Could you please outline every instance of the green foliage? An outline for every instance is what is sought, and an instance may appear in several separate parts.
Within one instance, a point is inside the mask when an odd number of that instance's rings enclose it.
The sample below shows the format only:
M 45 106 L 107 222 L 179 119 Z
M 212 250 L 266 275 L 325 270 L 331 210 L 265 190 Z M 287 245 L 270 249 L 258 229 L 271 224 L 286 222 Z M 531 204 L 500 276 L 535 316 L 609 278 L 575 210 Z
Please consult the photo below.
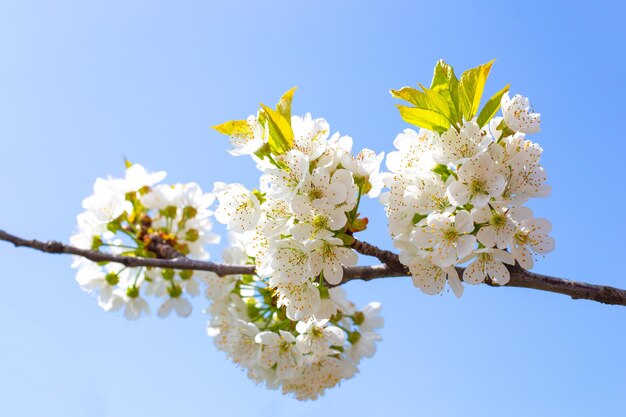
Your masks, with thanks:
M 214 129 L 223 134 L 230 136 L 244 137 L 247 138 L 251 137 L 253 133 L 249 125 L 246 120 L 233 120 L 225 122 L 219 125 L 213 126 Z
M 509 90 L 510 84 L 507 84 L 505 87 L 496 93 L 490 98 L 481 111 L 477 119 L 477 124 L 482 127 L 490 120 L 494 117 L 498 110 L 500 109 L 502 96 Z
M 471 120 L 477 113 L 479 108 L 480 102 L 487 79 L 494 61 L 495 60 L 490 61 L 490 62 L 468 70 L 463 73 L 459 82 L 459 100 L 461 112 L 466 121 Z
M 462 74 L 460 80 L 456 77 L 453 67 L 440 59 L 435 66 L 430 89 L 419 83 L 420 90 L 412 87 L 404 87 L 398 90 L 390 90 L 391 96 L 409 102 L 412 106 L 398 105 L 401 117 L 407 122 L 416 126 L 440 133 L 444 132 L 452 127 L 458 131 L 464 122 L 473 119 L 478 112 L 485 85 L 494 60 L 466 71 Z M 498 112 L 502 95 L 508 91 L 509 85 L 507 85 L 489 100 L 478 116 L 477 123 L 482 127 Z
M 258 116 L 258 122 L 263 126 L 267 126 L 269 133 L 266 144 L 256 153 L 261 158 L 272 155 L 280 155 L 284 154 L 293 148 L 293 131 L 291 125 L 291 111 L 293 98 L 296 88 L 296 86 L 283 94 L 277 104 L 276 110 L 262 104 Z M 217 131 L 228 136 L 234 136 L 249 139 L 253 138 L 254 132 L 246 120 L 232 120 L 212 127 Z
M 277 102 L 276 110 L 287 120 L 291 121 L 291 111 L 293 96 L 297 87 L 293 87 L 282 95 L 278 103 Z
M 270 152 L 275 155 L 280 155 L 289 151 L 293 146 L 293 131 L 291 125 L 291 119 L 287 120 L 281 113 L 266 106 L 261 104 L 262 111 L 264 112 L 265 117 L 269 130 L 268 144 L 270 148 Z

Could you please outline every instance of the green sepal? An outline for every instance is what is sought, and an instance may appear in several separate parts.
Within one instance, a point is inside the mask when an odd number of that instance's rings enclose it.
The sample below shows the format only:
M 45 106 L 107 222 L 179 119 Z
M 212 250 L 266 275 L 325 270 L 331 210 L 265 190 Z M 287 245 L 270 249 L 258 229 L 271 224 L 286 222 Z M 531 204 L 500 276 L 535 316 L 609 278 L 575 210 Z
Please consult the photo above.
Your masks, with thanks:
M 354 242 L 355 240 L 353 236 L 343 233 L 338 233 L 334 236 L 336 237 L 340 239 L 341 239 L 345 246 L 351 246 Z
M 177 298 L 181 296 L 182 294 L 182 288 L 178 285 L 174 285 L 168 288 L 168 293 L 171 298 Z
M 412 224 L 415 225 L 419 223 L 422 220 L 428 217 L 427 215 L 424 215 L 417 213 L 413 216 L 412 220 Z
M 194 242 L 198 240 L 199 238 L 199 231 L 195 229 L 188 229 L 185 234 L 185 240 L 189 242 Z
M 133 286 L 128 287 L 126 290 L 126 295 L 130 298 L 135 298 L 139 297 L 139 288 L 133 285 Z
M 359 332 L 355 331 L 348 333 L 348 342 L 353 345 L 360 340 L 361 336 L 361 335 Z
M 255 190 L 252 190 L 252 194 L 258 199 L 259 203 L 259 204 L 263 204 L 266 200 L 265 196 L 266 194 L 257 189 L 253 189 Z
M 178 273 L 178 274 L 182 280 L 187 280 L 189 279 L 193 276 L 194 272 L 193 270 L 180 270 Z
M 174 270 L 170 269 L 163 269 L 161 273 L 163 279 L 169 281 L 173 279 L 175 274 Z
M 113 273 L 107 273 L 105 277 L 106 282 L 110 285 L 113 286 L 119 283 L 119 278 L 117 274 Z
M 499 140 L 506 137 L 514 135 L 516 132 L 509 128 L 506 124 L 504 120 L 503 118 L 502 120 L 495 129 L 501 132 L 501 135 L 499 139 Z
M 441 164 L 437 164 L 432 170 L 432 171 L 440 176 L 443 182 L 446 182 L 448 178 L 452 175 L 452 171 L 445 165 Z
M 98 235 L 94 236 L 93 236 L 91 248 L 93 250 L 99 250 L 99 249 L 103 244 L 103 242 L 100 236 Z
M 357 311 L 352 317 L 352 319 L 355 324 L 360 326 L 364 321 L 365 319 L 364 313 L 360 311 Z
M 159 210 L 160 214 L 166 217 L 167 218 L 175 218 L 177 214 L 177 207 L 175 206 L 168 206 L 163 209 Z
M 326 286 L 322 285 L 321 284 L 318 288 L 318 289 L 320 293 L 320 298 L 323 299 L 329 299 L 330 297 L 329 290 Z

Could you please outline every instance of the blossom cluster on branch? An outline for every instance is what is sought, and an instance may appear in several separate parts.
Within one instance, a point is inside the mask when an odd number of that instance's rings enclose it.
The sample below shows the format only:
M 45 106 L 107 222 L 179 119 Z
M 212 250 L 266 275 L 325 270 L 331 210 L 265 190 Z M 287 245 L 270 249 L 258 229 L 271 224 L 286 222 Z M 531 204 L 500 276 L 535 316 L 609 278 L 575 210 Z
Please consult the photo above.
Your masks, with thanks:
M 403 119 L 420 130 L 406 129 L 393 142 L 396 149 L 386 157 L 387 173 L 379 170 L 385 155 L 365 148 L 354 155 L 352 138 L 331 132 L 326 119 L 291 115 L 294 88 L 285 93 L 275 108 L 262 105 L 256 115 L 220 124 L 214 128 L 229 137 L 232 156 L 250 156 L 260 172 L 258 188 L 249 189 L 244 184 L 216 182 L 211 193 L 204 193 L 197 184 L 161 184 L 165 172 L 149 173 L 140 165 L 128 163 L 124 179 L 97 179 L 93 194 L 84 200 L 76 234 L 70 239 L 73 246 L 135 257 L 208 260 L 206 245 L 218 243 L 220 237 L 212 232 L 212 215 L 229 230 L 229 244 L 221 258 L 231 266 L 249 266 L 253 274 L 219 276 L 214 272 L 131 266 L 76 258 L 74 263 L 81 288 L 97 296 L 99 306 L 108 311 L 123 310 L 129 320 L 150 312 L 149 298 L 159 299 L 158 316 L 165 317 L 173 311 L 184 318 L 192 312 L 189 298 L 204 292 L 210 303 L 208 333 L 233 362 L 245 369 L 251 379 L 303 399 L 314 399 L 343 380 L 353 377 L 362 358 L 374 355 L 383 322 L 380 303 L 371 302 L 359 311 L 340 288 L 345 268 L 358 265 L 356 234 L 366 229 L 369 220 L 358 212 L 362 196 L 379 197 L 386 208 L 389 230 L 401 262 L 410 271 L 414 284 L 427 294 L 440 294 L 447 282 L 455 295 L 462 296 L 463 282 L 506 285 L 510 278 L 506 264 L 531 269 L 534 257 L 554 249 L 550 222 L 537 217 L 524 205 L 529 198 L 546 196 L 550 192 L 540 160 L 542 148 L 525 137 L 539 131 L 540 115 L 532 111 L 525 96 L 508 97 L 508 85 L 491 97 L 479 112 L 482 93 L 493 62 L 468 70 L 458 79 L 451 66 L 439 60 L 430 87 L 392 89 L 392 95 L 411 104 L 398 106 Z M 403 269 L 393 253 L 395 261 L 382 260 Z M 461 278 L 455 267 L 467 265 Z
M 230 137 L 233 155 L 251 155 L 261 173 L 259 188 L 251 191 L 241 184 L 216 183 L 213 191 L 218 201 L 215 216 L 233 232 L 240 233 L 241 250 L 256 266 L 257 278 L 249 277 L 245 284 L 260 292 L 261 306 L 252 302 L 245 311 L 239 297 L 229 297 L 229 314 L 224 314 L 224 307 L 218 303 L 212 315 L 219 325 L 211 327 L 217 335 L 216 343 L 238 363 L 247 368 L 251 377 L 270 386 L 281 384 L 284 392 L 295 392 L 297 398 L 314 398 L 324 389 L 352 376 L 361 357 L 373 355 L 379 336 L 374 330 L 374 322 L 382 324 L 382 319 L 364 319 L 369 311 L 379 311 L 379 304 L 373 303 L 360 312 L 344 299 L 342 290 L 328 287 L 342 282 L 344 266 L 356 266 L 358 255 L 350 246 L 354 241 L 353 234 L 365 229 L 368 221 L 357 212 L 362 195 L 378 196 L 382 186 L 380 164 L 384 156 L 367 149 L 352 156 L 352 138 L 337 134 L 331 135 L 328 122 L 310 116 L 291 116 L 291 101 L 294 90 L 290 90 L 281 99 L 276 110 L 263 106 L 257 115 L 244 120 L 227 122 L 215 128 Z M 260 330 L 250 316 L 267 314 L 266 322 Z M 238 352 L 246 342 L 251 350 L 242 360 Z
M 158 183 L 166 177 L 165 171 L 149 174 L 141 165 L 128 163 L 125 178 L 98 179 L 94 185 L 94 193 L 83 201 L 84 212 L 77 216 L 78 230 L 70 239 L 71 244 L 79 248 L 101 250 L 120 255 L 154 258 L 171 258 L 183 256 L 207 260 L 209 256 L 205 246 L 219 242 L 219 236 L 212 232 L 212 223 L 210 218 L 214 213 L 208 209 L 215 199 L 212 194 L 206 193 L 195 183 L 167 185 Z M 149 314 L 151 310 L 145 297 L 150 296 L 164 300 L 158 309 L 158 316 L 164 317 L 175 311 L 179 316 L 186 317 L 191 313 L 192 306 L 187 297 L 200 294 L 200 283 L 206 279 L 207 273 L 202 271 L 176 271 L 169 269 L 139 267 L 131 268 L 115 263 L 98 264 L 77 256 L 72 266 L 78 269 L 77 280 L 83 290 L 97 295 L 99 305 L 106 311 L 124 310 L 125 317 L 130 320 L 138 319 L 142 314 Z
M 514 265 L 516 261 L 525 269 L 532 269 L 534 254 L 544 254 L 554 249 L 554 239 L 548 235 L 552 226 L 546 219 L 534 218 L 532 211 L 523 205 L 530 197 L 546 197 L 551 189 L 545 184 L 546 174 L 540 163 L 542 148 L 526 138 L 526 134 L 537 133 L 540 128 L 540 115 L 530 110 L 528 99 L 519 95 L 509 98 L 507 86 L 492 97 L 477 116 L 478 105 L 491 63 L 466 71 L 459 81 L 450 66 L 441 61 L 437 64 L 431 88 L 421 87 L 421 91 L 410 87 L 392 91 L 392 95 L 409 102 L 413 107 L 398 106 L 405 121 L 423 127 L 418 130 L 406 129 L 395 138 L 394 145 L 397 151 L 389 153 L 386 161 L 390 174 L 384 181 L 389 190 L 380 197 L 386 206 L 390 234 L 400 253 L 400 261 L 409 268 L 415 285 L 428 294 L 439 294 L 444 288 L 446 280 L 456 296 L 462 296 L 463 286 L 455 266 L 468 263 L 461 279 L 468 284 L 480 284 L 488 277 L 494 284 L 505 285 L 511 276 L 505 264 Z M 494 117 L 501 105 L 503 117 Z
M 269 388 L 282 388 L 283 393 L 292 393 L 299 399 L 315 399 L 327 389 L 337 385 L 341 380 L 351 378 L 357 371 L 357 365 L 363 357 L 371 357 L 375 352 L 375 344 L 381 337 L 375 330 L 383 326 L 383 318 L 379 315 L 381 304 L 373 301 L 360 310 L 345 298 L 345 292 L 339 287 L 323 290 L 317 314 L 296 320 L 290 319 L 287 308 L 281 300 L 284 296 L 268 284 L 267 280 L 255 275 L 230 275 L 222 278 L 212 273 L 206 295 L 212 302 L 207 311 L 211 316 L 208 328 L 209 335 L 213 336 L 217 347 L 228 354 L 231 360 L 246 369 L 249 377 L 259 383 L 263 383 Z M 247 264 L 254 261 L 246 254 L 246 249 L 251 242 L 246 239 L 245 234 L 230 232 L 231 246 L 224 251 L 223 259 L 230 264 Z

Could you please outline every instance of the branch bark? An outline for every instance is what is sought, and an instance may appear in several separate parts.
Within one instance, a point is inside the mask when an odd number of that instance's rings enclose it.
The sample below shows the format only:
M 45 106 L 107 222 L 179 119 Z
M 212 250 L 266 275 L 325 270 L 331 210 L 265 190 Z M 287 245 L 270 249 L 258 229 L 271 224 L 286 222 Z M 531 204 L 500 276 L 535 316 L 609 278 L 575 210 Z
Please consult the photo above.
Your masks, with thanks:
M 193 270 L 213 272 L 220 276 L 244 274 L 255 274 L 254 266 L 242 265 L 230 265 L 211 262 L 194 260 L 179 256 L 172 259 L 148 258 L 115 255 L 98 251 L 82 249 L 71 246 L 55 241 L 44 242 L 36 240 L 27 240 L 0 230 L 0 240 L 9 242 L 18 247 L 28 247 L 42 252 L 54 254 L 69 254 L 83 257 L 95 262 L 110 262 L 119 263 L 129 267 L 154 267 L 184 270 Z M 626 306 L 626 290 L 619 289 L 611 286 L 597 285 L 533 273 L 516 265 L 509 268 L 511 279 L 505 287 L 520 287 L 568 295 L 573 299 L 585 299 L 607 304 Z M 379 265 L 349 267 L 344 269 L 344 276 L 340 285 L 355 280 L 369 281 L 375 279 L 393 277 L 402 277 L 410 275 L 406 267 L 399 262 L 398 255 L 392 252 L 381 249 L 366 242 L 356 240 L 353 245 L 354 250 L 364 255 L 376 257 L 383 263 Z M 501 287 L 486 279 L 485 284 L 495 287 Z M 458 267 L 458 272 L 462 276 L 464 268 Z

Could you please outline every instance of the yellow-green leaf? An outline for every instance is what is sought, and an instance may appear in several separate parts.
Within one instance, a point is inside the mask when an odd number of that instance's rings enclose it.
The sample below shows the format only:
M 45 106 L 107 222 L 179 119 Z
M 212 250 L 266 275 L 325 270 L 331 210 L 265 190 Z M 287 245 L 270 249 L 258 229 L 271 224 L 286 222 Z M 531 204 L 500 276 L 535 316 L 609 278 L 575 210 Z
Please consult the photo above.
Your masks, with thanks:
M 246 137 L 252 137 L 253 133 L 249 125 L 246 120 L 231 120 L 233 121 L 228 121 L 219 125 L 213 126 L 213 130 L 214 129 L 223 134 L 231 136 Z
M 449 102 L 441 95 L 434 91 L 427 88 L 421 84 L 418 83 L 426 97 L 428 102 L 428 109 L 435 111 L 443 115 L 447 118 L 450 123 L 454 123 L 455 121 L 454 116 L 453 118 L 454 109 L 450 107 Z
M 431 110 L 397 105 L 400 112 L 401 116 L 406 122 L 414 125 L 420 127 L 440 133 L 444 132 L 449 128 L 450 123 L 445 116 L 437 112 Z
M 454 72 L 453 67 L 441 60 L 439 60 L 436 65 L 433 72 L 433 77 L 430 89 L 445 98 L 450 109 L 455 122 L 460 122 L 459 111 L 458 84 L 458 80 Z
M 276 155 L 280 155 L 289 151 L 293 146 L 293 132 L 291 126 L 291 120 L 287 120 L 281 113 L 262 104 L 261 106 L 265 115 L 269 130 L 269 135 L 268 142 L 272 153 Z
M 503 94 L 509 90 L 510 84 L 507 84 L 505 87 L 496 93 L 490 98 L 481 111 L 477 119 L 477 122 L 480 127 L 482 127 L 496 114 L 500 107 Z
M 277 111 L 285 117 L 289 122 L 291 119 L 291 110 L 293 97 L 295 90 L 296 92 L 297 87 L 293 87 L 282 95 L 276 107 Z
M 422 92 L 412 87 L 405 86 L 398 90 L 390 90 L 391 95 L 395 98 L 401 99 L 406 101 L 414 105 L 419 108 L 429 108 L 428 100 L 427 96 Z
M 468 70 L 463 73 L 459 82 L 458 93 L 461 113 L 465 120 L 467 121 L 471 120 L 478 111 L 482 95 L 486 81 L 494 61 L 490 61 L 490 62 Z
M 445 129 L 447 129 L 453 121 L 452 112 L 448 105 L 447 101 L 441 96 L 428 89 L 420 84 L 420 87 L 425 91 L 420 91 L 411 87 L 404 87 L 399 90 L 391 90 L 390 92 L 392 96 L 406 101 L 416 106 L 417 109 L 421 109 L 432 113 L 436 113 L 443 117 L 447 121 L 445 124 Z

